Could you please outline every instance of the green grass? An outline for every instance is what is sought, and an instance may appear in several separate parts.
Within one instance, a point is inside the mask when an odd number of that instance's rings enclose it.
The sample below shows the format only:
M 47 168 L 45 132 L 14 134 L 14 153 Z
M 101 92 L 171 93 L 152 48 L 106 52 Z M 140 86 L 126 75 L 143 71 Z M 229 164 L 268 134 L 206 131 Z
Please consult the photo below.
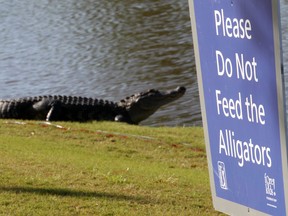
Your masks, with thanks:
M 25 121 L 23 125 L 12 121 L 0 120 L 0 215 L 114 215 L 220 215 L 212 206 L 202 128 L 193 127 L 177 128 L 132 126 L 124 124 L 101 122 L 83 124 L 79 123 L 66 123 L 58 122 L 63 128 L 41 124 L 33 121 Z

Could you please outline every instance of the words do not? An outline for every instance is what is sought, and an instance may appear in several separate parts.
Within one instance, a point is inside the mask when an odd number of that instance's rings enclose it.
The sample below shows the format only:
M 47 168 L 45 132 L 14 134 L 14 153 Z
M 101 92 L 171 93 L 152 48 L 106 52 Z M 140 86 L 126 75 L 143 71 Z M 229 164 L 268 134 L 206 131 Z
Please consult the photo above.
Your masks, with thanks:
M 233 76 L 233 72 L 234 72 L 233 68 L 236 68 L 236 75 L 237 79 L 252 81 L 258 82 L 257 69 L 257 63 L 255 58 L 254 56 L 251 60 L 246 58 L 245 58 L 244 54 L 235 53 L 235 61 L 232 61 L 231 58 L 225 57 L 224 56 L 222 52 L 218 50 L 216 50 L 216 60 L 217 72 L 218 76 L 223 76 L 225 75 L 230 78 Z

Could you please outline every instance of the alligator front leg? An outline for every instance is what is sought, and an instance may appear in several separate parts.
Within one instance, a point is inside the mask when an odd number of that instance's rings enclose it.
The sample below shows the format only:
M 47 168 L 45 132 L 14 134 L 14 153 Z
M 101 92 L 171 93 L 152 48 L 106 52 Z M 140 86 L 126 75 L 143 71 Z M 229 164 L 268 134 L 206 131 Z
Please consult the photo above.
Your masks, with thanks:
M 126 120 L 124 116 L 122 115 L 117 115 L 114 119 L 114 121 L 119 122 L 125 122 Z
M 116 117 L 115 115 L 114 121 L 117 122 L 125 122 L 129 124 L 135 124 L 137 123 L 133 123 L 130 118 L 124 115 L 117 115 Z

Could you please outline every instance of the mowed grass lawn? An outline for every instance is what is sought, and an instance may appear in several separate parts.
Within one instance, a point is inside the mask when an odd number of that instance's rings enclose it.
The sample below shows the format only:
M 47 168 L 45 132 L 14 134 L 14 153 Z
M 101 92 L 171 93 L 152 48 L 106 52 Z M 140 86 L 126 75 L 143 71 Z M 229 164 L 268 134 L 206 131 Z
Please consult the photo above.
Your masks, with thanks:
M 7 215 L 163 215 L 220 215 L 212 206 L 203 134 L 203 129 L 195 127 L 179 128 L 132 126 L 126 124 L 102 122 L 86 123 L 72 123 L 56 122 L 63 128 L 31 121 L 0 120 L 0 215 Z

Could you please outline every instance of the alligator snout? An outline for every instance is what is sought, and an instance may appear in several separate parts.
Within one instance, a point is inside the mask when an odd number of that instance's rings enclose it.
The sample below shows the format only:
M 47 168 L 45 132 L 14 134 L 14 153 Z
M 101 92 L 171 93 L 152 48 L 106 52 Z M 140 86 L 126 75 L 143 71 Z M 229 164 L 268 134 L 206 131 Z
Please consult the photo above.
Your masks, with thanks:
M 186 88 L 184 86 L 180 86 L 176 88 L 176 91 L 180 92 L 184 92 L 185 93 L 186 92 Z

